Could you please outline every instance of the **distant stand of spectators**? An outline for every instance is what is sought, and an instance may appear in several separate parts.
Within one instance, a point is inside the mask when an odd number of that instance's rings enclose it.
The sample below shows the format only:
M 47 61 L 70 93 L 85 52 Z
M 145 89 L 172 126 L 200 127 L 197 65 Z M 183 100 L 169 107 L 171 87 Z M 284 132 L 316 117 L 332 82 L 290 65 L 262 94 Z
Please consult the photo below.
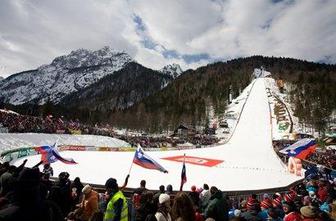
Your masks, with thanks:
M 71 121 L 64 120 L 62 117 L 58 118 L 54 117 L 51 115 L 46 116 L 45 118 L 41 117 L 37 117 L 26 115 L 20 115 L 12 112 L 0 111 L 0 122 L 2 126 L 8 129 L 8 132 L 13 133 L 13 132 L 20 133 L 32 132 L 33 133 L 58 133 L 69 134 L 73 131 L 80 131 L 85 134 L 99 134 L 101 130 L 98 128 L 87 125 L 79 122 L 79 120 Z
M 205 134 L 198 134 L 177 139 L 167 136 L 156 137 L 145 135 L 130 136 L 124 135 L 119 135 L 113 131 L 111 127 L 107 125 L 98 125 L 92 126 L 82 123 L 78 120 L 73 121 L 66 120 L 61 117 L 60 118 L 54 117 L 50 115 L 45 117 L 45 118 L 26 115 L 20 115 L 12 112 L 0 111 L 0 123 L 3 127 L 7 128 L 9 133 L 53 133 L 68 134 L 77 133 L 84 134 L 101 135 L 113 137 L 123 140 L 136 147 L 139 142 L 143 148 L 175 147 L 178 145 L 182 145 L 188 142 L 194 145 L 211 145 L 216 143 L 220 140 L 213 136 Z

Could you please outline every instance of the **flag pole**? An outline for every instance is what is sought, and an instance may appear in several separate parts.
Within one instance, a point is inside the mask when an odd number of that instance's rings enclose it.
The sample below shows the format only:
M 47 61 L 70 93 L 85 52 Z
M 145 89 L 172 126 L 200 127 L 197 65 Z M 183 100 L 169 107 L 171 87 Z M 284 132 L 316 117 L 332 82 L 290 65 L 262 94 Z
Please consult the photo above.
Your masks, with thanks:
M 136 156 L 133 156 L 132 162 L 128 172 L 128 174 L 129 176 L 134 163 L 134 157 Z M 136 152 L 138 148 L 141 147 L 139 143 L 137 146 Z
M 123 186 L 120 187 L 121 191 L 122 190 L 127 186 L 129 177 L 130 177 L 130 173 L 134 162 L 134 158 L 133 156 L 132 162 L 127 175 L 124 182 Z
M 128 172 L 128 176 L 130 174 L 134 161 L 133 163 L 133 159 L 132 158 L 132 162 Z

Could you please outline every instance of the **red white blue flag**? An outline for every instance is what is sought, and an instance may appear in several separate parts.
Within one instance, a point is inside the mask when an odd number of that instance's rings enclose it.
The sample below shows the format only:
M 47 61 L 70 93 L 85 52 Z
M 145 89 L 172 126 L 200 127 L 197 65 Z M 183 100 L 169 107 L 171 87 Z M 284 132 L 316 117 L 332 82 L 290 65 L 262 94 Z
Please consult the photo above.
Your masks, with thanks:
M 183 167 L 182 165 L 181 180 L 180 191 L 182 191 L 184 183 L 188 182 L 187 181 L 186 170 L 185 161 L 185 157 L 184 155 Z
M 316 139 L 306 138 L 304 139 L 302 139 L 286 148 L 280 151 L 281 153 L 286 154 L 289 156 L 294 157 L 301 159 L 306 159 L 308 156 L 316 151 L 317 144 L 315 140 Z
M 138 147 L 136 151 L 133 159 L 133 163 L 137 164 L 138 165 L 147 169 L 151 169 L 158 170 L 161 172 L 168 173 L 168 171 L 162 166 L 149 156 L 146 154 L 144 152 L 140 145 L 138 145 Z
M 55 147 L 55 145 L 51 146 L 43 146 L 35 147 L 35 151 L 36 151 L 41 154 L 41 162 L 42 160 L 44 164 L 49 163 L 53 163 L 57 161 L 58 160 L 66 164 L 78 164 L 71 158 L 65 158 L 61 156 Z

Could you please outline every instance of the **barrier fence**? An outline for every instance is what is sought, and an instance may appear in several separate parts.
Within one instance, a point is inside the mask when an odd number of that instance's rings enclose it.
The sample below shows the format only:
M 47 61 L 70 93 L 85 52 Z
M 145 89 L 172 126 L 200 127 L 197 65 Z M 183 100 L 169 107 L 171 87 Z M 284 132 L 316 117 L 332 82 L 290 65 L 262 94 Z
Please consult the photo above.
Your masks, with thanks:
M 118 152 L 135 152 L 136 148 L 134 147 L 103 147 L 95 146 L 73 145 L 60 145 L 58 146 L 57 147 L 58 151 L 95 151 Z M 34 147 L 29 147 L 17 148 L 10 150 L 5 151 L 0 154 L 0 159 L 1 157 L 2 162 L 12 162 L 24 157 L 30 156 L 37 155 L 39 154 L 37 150 L 38 146 Z M 143 148 L 144 150 L 149 151 L 159 151 L 178 150 L 182 150 L 193 149 L 198 148 L 195 146 L 181 146 L 177 147 L 172 147 L 150 148 Z M 209 146 L 204 146 L 200 148 L 210 147 L 213 147 L 213 145 Z

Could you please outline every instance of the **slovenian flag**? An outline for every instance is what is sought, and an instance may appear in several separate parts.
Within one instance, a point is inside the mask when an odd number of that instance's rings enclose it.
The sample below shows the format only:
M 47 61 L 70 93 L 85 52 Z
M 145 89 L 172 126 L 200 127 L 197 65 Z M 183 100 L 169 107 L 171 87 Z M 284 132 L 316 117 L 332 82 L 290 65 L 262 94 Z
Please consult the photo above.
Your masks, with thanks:
M 66 164 L 78 164 L 71 158 L 65 158 L 61 156 L 55 147 L 55 145 L 51 146 L 43 146 L 35 147 L 35 151 L 36 151 L 41 154 L 41 162 L 42 160 L 44 164 L 49 163 L 53 163 L 57 161 L 58 160 Z
M 182 191 L 183 187 L 183 185 L 187 182 L 186 169 L 185 163 L 185 159 L 184 159 L 182 169 L 181 176 L 181 180 L 180 191 Z M 185 158 L 185 154 L 184 157 Z
M 306 138 L 305 139 L 299 140 L 299 141 L 280 151 L 281 153 L 286 154 L 291 157 L 294 157 L 305 160 L 308 156 L 316 151 L 317 144 L 315 140 L 316 139 Z
M 161 172 L 168 173 L 168 171 L 153 159 L 151 157 L 144 153 L 144 152 L 140 145 L 138 145 L 138 147 L 136 151 L 133 159 L 133 163 L 137 164 L 138 165 L 147 169 L 151 169 L 158 170 Z

